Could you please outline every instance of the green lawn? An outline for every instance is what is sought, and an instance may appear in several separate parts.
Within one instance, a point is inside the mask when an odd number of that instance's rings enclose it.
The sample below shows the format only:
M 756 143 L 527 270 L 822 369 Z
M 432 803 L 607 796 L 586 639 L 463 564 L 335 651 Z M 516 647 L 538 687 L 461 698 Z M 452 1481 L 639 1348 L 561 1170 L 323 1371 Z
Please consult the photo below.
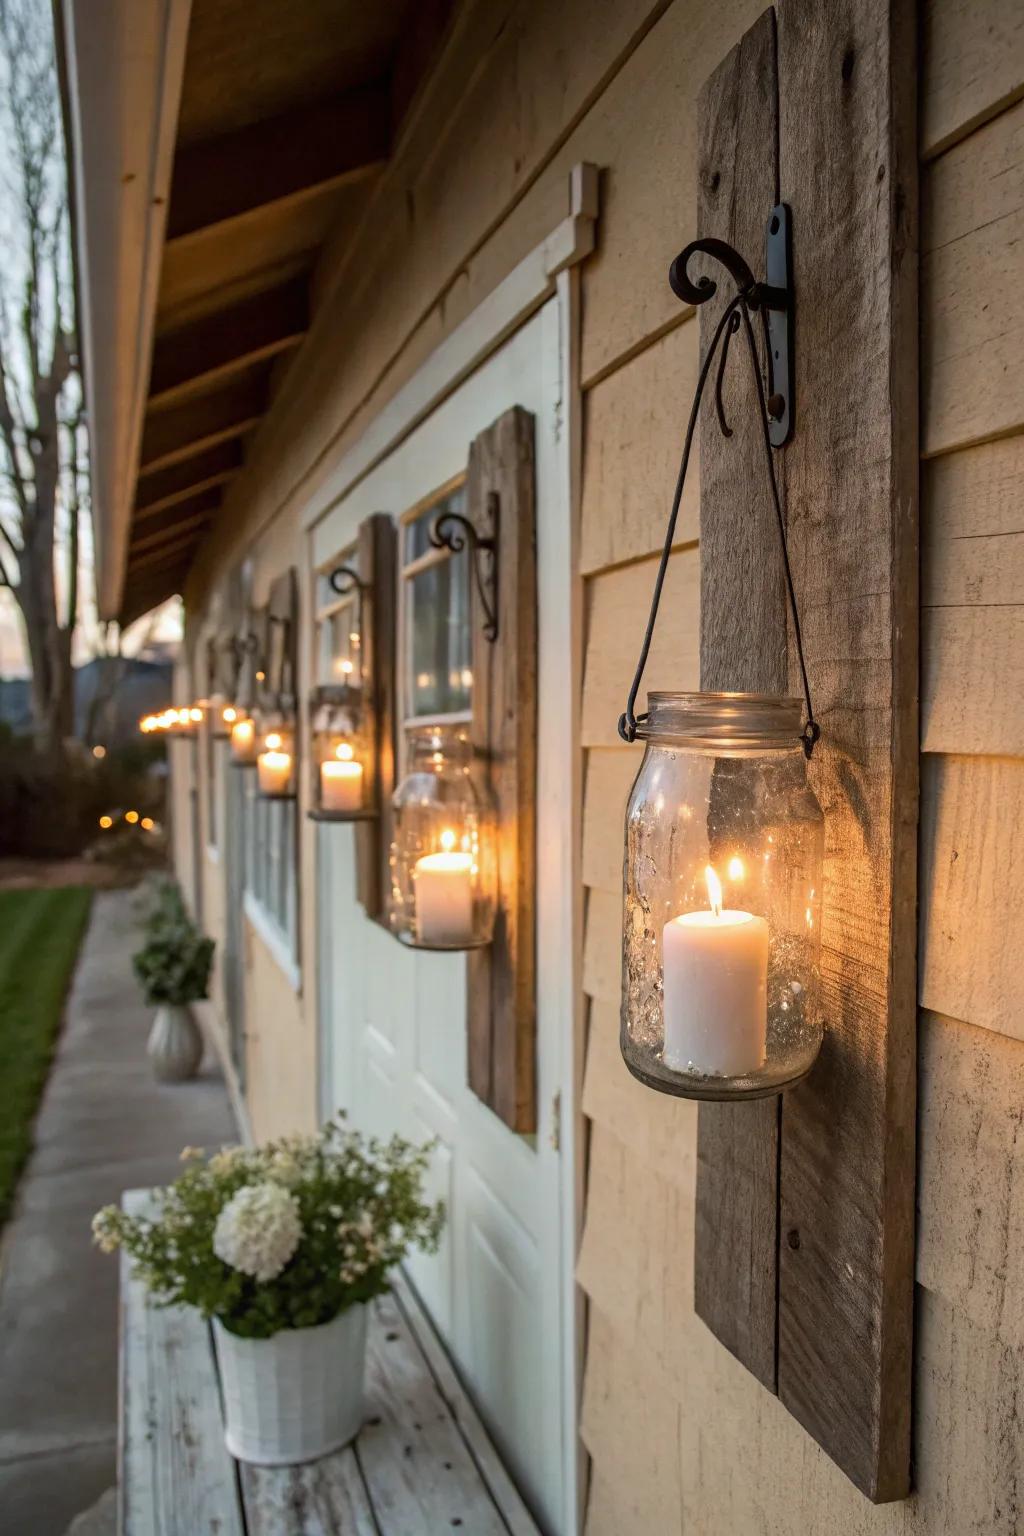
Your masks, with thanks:
M 0 1227 L 9 1213 L 17 1178 L 30 1150 L 33 1119 L 46 1078 L 62 1016 L 68 986 L 89 911 L 91 891 L 77 886 L 47 890 L 16 890 L 0 892 Z

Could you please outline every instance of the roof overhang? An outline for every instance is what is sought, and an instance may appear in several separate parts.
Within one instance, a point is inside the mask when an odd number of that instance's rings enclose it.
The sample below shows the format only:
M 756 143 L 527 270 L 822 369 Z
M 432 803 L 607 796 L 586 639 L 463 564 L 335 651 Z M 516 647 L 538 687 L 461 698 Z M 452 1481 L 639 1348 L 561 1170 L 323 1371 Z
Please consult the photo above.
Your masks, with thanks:
M 191 0 L 55 0 L 55 14 L 69 143 L 69 175 L 74 216 L 73 243 L 79 301 L 79 344 L 90 433 L 91 483 L 97 599 L 101 618 L 112 619 L 121 614 L 135 485 L 150 365 Z

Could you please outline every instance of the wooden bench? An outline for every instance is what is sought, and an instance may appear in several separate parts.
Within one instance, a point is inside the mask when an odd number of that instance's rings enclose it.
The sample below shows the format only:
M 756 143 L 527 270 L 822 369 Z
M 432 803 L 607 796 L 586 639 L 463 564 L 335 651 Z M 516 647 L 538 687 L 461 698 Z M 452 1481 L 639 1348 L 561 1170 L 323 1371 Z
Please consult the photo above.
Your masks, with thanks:
M 285 1468 L 259 1468 L 235 1462 L 224 1446 L 218 1383 L 210 1327 L 190 1308 L 154 1308 L 122 1257 L 120 1359 L 119 1536 L 415 1536 L 438 1536 L 452 1529 L 473 1536 L 538 1536 L 537 1528 L 456 1377 L 440 1342 L 407 1281 L 396 1275 L 392 1293 L 372 1303 L 367 1356 L 364 1427 L 354 1444 L 316 1462 Z M 123 1195 L 124 1209 L 136 1213 L 147 1208 L 150 1192 L 136 1189 Z

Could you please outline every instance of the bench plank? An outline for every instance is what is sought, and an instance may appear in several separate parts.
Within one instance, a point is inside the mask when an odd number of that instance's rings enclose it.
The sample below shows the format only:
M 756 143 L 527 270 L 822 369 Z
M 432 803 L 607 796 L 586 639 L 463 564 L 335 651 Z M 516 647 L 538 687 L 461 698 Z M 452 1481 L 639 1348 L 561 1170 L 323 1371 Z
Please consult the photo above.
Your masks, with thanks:
M 380 1536 L 354 1449 L 350 1447 L 317 1461 L 284 1469 L 239 1464 L 248 1536 Z
M 120 1420 L 118 1495 L 118 1529 L 122 1536 L 245 1536 L 235 1465 L 224 1444 L 220 1400 L 208 1326 L 193 1309 L 150 1307 L 143 1284 L 131 1276 L 131 1260 L 121 1255 Z M 130 1215 L 144 1214 L 153 1206 L 150 1191 L 126 1191 L 122 1204 Z

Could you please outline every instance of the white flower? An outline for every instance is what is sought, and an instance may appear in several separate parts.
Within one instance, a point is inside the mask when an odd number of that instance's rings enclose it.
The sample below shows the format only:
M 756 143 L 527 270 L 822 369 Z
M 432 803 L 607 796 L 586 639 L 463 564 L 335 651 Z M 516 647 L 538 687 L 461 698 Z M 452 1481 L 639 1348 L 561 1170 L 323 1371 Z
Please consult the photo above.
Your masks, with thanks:
M 261 1282 L 268 1282 L 276 1278 L 294 1255 L 302 1236 L 302 1228 L 297 1201 L 281 1184 L 269 1182 L 242 1188 L 223 1207 L 216 1222 L 213 1239 L 214 1252 L 223 1262 Z
M 300 1182 L 302 1178 L 302 1168 L 298 1159 L 293 1152 L 283 1149 L 278 1149 L 271 1156 L 268 1169 L 268 1174 L 274 1181 L 287 1187 L 292 1187 Z

